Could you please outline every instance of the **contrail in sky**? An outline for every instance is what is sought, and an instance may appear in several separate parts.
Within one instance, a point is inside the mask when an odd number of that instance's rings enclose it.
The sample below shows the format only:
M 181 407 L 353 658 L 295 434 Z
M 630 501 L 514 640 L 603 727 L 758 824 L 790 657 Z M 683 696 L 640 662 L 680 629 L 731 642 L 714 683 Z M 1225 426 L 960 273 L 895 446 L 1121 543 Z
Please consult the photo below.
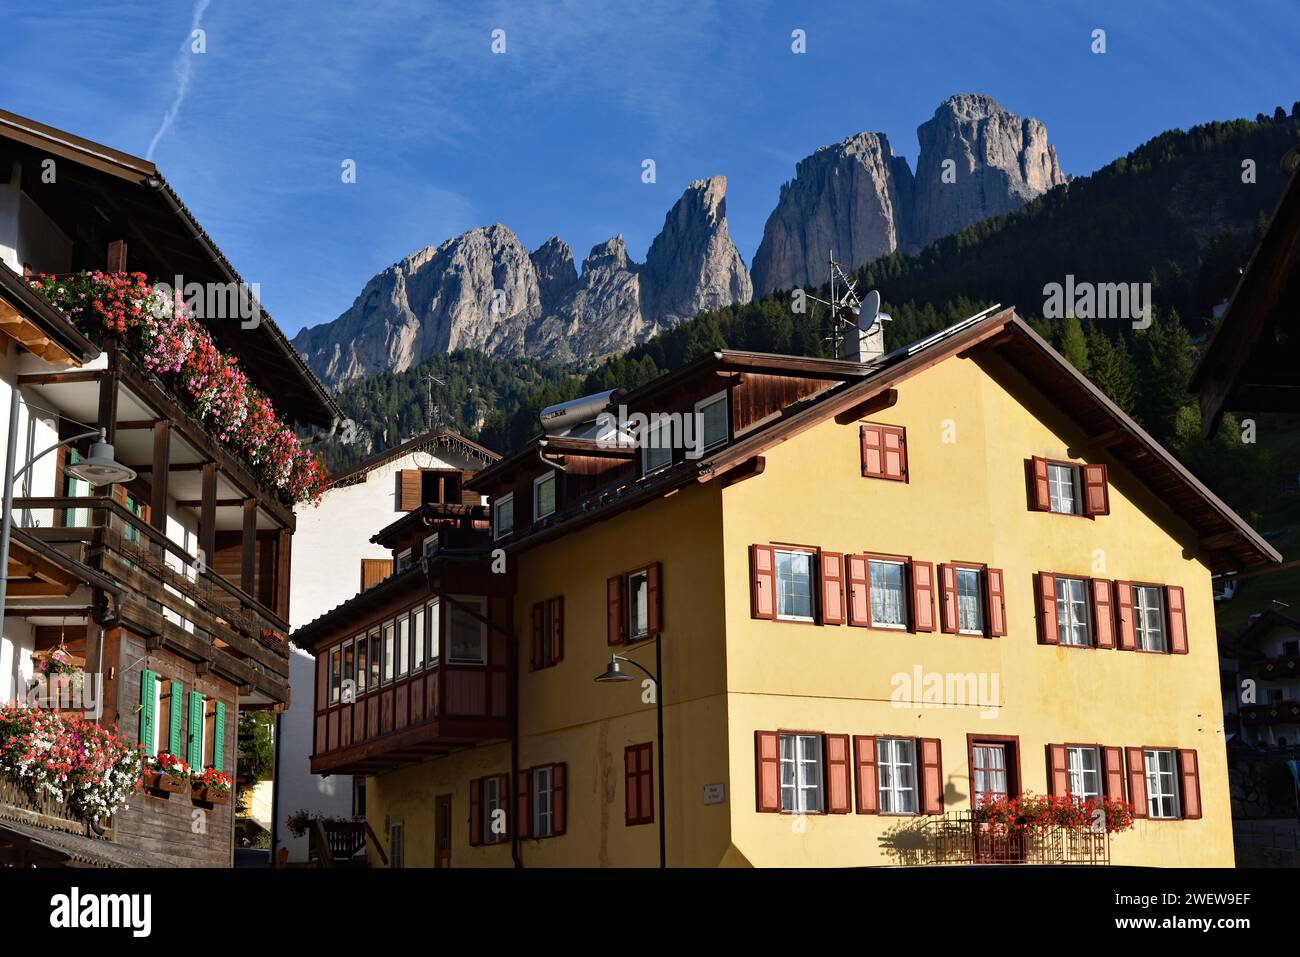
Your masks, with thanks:
M 176 93 L 172 103 L 165 115 L 146 152 L 146 159 L 152 161 L 157 146 L 162 137 L 171 130 L 189 89 L 193 68 L 193 54 L 189 49 L 194 30 L 199 29 L 202 18 L 211 0 L 198 0 L 194 10 L 190 32 L 178 55 L 175 68 L 177 83 Z

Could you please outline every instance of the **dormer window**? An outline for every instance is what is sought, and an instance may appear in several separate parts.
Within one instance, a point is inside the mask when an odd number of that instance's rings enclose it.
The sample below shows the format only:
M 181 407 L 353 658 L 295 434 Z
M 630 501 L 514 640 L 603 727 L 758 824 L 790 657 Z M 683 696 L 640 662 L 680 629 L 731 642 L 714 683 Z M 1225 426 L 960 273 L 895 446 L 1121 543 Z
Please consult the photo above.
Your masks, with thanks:
M 396 572 L 400 573 L 408 569 L 412 566 L 412 551 L 410 548 L 400 552 L 395 556 L 396 560 Z
M 494 501 L 493 508 L 493 526 L 494 538 L 498 539 L 510 534 L 513 530 L 514 518 L 513 492 Z
M 729 440 L 730 434 L 728 395 L 725 390 L 698 402 L 695 406 L 696 420 L 695 426 L 698 430 L 699 447 L 702 452 L 724 444 Z
M 533 513 L 536 519 L 546 518 L 556 512 L 556 474 L 553 470 L 548 472 L 534 480 L 534 506 Z
M 673 437 L 672 419 L 665 415 L 657 415 L 642 432 L 642 448 L 643 476 L 671 465 Z

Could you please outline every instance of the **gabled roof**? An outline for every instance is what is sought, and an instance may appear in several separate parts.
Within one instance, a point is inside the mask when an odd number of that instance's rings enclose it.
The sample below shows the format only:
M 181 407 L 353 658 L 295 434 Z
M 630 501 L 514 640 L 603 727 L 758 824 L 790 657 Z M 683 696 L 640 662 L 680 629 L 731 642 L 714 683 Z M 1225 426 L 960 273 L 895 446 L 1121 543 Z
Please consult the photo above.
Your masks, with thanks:
M 1265 232 L 1232 296 L 1226 311 L 1193 374 L 1189 388 L 1199 393 L 1204 434 L 1213 435 L 1225 411 L 1272 412 L 1300 412 L 1300 173 L 1293 173 Z
M 1245 648 L 1252 648 L 1260 640 L 1265 637 L 1276 628 L 1287 628 L 1300 631 L 1300 620 L 1270 607 L 1257 615 L 1245 629 L 1234 639 L 1236 644 Z
M 0 139 L 8 151 L 33 162 L 24 162 L 23 179 L 40 176 L 40 160 L 54 155 L 76 166 L 59 167 L 60 192 L 51 194 L 48 186 L 43 194 L 52 196 L 47 214 L 59 213 L 66 219 L 92 218 L 91 206 L 107 220 L 110 214 L 120 215 L 132 225 L 120 239 L 128 241 L 128 270 L 140 263 L 153 280 L 170 281 L 176 272 L 196 281 L 245 282 L 151 162 L 21 116 L 0 109 Z M 244 328 L 242 323 L 213 322 L 207 327 L 219 344 L 235 352 L 286 417 L 325 426 L 343 417 L 334 399 L 263 308 L 256 328 Z
M 994 313 L 982 313 L 856 369 L 841 369 L 840 383 L 788 408 L 760 427 L 698 461 L 683 461 L 643 479 L 633 479 L 616 488 L 602 488 L 540 523 L 520 531 L 499 543 L 509 551 L 523 550 L 645 502 L 693 481 L 708 482 L 739 468 L 762 468 L 754 461 L 771 448 L 832 416 L 852 416 L 910 377 L 950 357 L 989 351 L 1001 355 L 1090 436 L 1084 451 L 1105 452 L 1114 457 L 1197 531 L 1206 563 L 1215 571 L 1233 570 L 1252 565 L 1281 562 L 1281 556 L 1262 537 L 1016 315 L 1011 308 Z M 846 365 L 832 360 L 799 360 L 804 363 Z M 727 351 L 712 354 L 716 363 L 730 359 Z M 770 362 L 784 357 L 765 357 Z
M 420 434 L 396 446 L 373 455 L 341 474 L 333 477 L 330 483 L 330 487 L 341 487 L 359 482 L 371 471 L 406 455 L 438 447 L 450 449 L 467 458 L 481 461 L 487 466 L 500 460 L 499 454 L 446 427 L 440 428 Z

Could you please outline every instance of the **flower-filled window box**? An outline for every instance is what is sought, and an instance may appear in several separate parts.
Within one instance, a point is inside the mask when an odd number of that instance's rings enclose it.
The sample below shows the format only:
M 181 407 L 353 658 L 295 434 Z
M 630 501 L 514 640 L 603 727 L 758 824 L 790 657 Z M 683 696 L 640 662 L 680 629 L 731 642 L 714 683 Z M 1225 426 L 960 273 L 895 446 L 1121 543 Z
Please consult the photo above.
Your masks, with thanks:
M 232 784 L 232 779 L 224 773 L 208 767 L 201 774 L 195 775 L 192 779 L 193 791 L 193 799 L 197 802 L 215 805 L 229 803 Z
M 246 461 L 261 480 L 295 502 L 319 502 L 329 476 L 320 458 L 307 448 L 275 410 L 269 397 L 253 384 L 234 356 L 220 350 L 204 325 L 189 314 L 181 297 L 151 285 L 145 274 L 89 271 L 70 276 L 37 275 L 30 285 L 88 335 L 111 335 L 138 357 L 144 368 L 155 376 L 200 419 L 211 434 Z
M 167 752 L 161 752 L 151 760 L 145 776 L 145 786 L 147 790 L 168 794 L 180 794 L 185 792 L 191 778 L 191 770 L 187 763 L 178 757 Z

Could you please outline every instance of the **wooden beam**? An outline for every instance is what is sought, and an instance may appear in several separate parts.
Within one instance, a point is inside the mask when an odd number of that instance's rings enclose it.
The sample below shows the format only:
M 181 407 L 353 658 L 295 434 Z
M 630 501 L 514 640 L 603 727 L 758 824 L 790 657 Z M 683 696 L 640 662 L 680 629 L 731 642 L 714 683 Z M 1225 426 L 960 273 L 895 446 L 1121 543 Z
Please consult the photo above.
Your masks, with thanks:
M 232 498 L 230 499 L 218 499 L 215 503 L 217 507 L 242 507 L 246 499 L 242 498 Z M 201 508 L 202 504 L 202 500 L 190 499 L 177 499 L 176 504 L 182 507 Z
M 205 563 L 211 566 L 215 555 L 215 518 L 217 483 L 217 463 L 209 462 L 203 464 L 202 475 L 202 499 L 200 505 L 199 528 L 199 543 L 203 553 Z
M 169 420 L 161 419 L 153 422 L 153 456 L 151 472 L 151 525 L 165 534 L 167 530 L 168 484 L 171 427 Z
M 160 422 L 167 421 L 162 419 L 145 419 L 143 420 L 123 420 L 116 423 L 116 427 L 118 431 L 133 430 L 141 430 L 152 429 Z
M 66 372 L 54 373 L 24 374 L 18 376 L 18 386 L 61 384 L 68 383 L 95 382 L 104 377 L 106 373 L 102 370 L 78 370 Z
M 291 559 L 290 551 L 291 549 L 292 531 L 288 529 L 279 529 L 276 553 L 275 600 L 275 610 L 277 615 L 287 620 L 289 616 L 289 606 Z
M 896 404 L 898 396 L 898 390 L 891 388 L 876 394 L 835 416 L 835 421 L 840 424 L 848 424 L 856 421 L 866 416 L 871 415 L 892 407 Z
M 257 501 L 251 497 L 243 501 L 243 524 L 240 587 L 246 592 L 251 594 L 256 592 L 255 571 L 257 519 Z

